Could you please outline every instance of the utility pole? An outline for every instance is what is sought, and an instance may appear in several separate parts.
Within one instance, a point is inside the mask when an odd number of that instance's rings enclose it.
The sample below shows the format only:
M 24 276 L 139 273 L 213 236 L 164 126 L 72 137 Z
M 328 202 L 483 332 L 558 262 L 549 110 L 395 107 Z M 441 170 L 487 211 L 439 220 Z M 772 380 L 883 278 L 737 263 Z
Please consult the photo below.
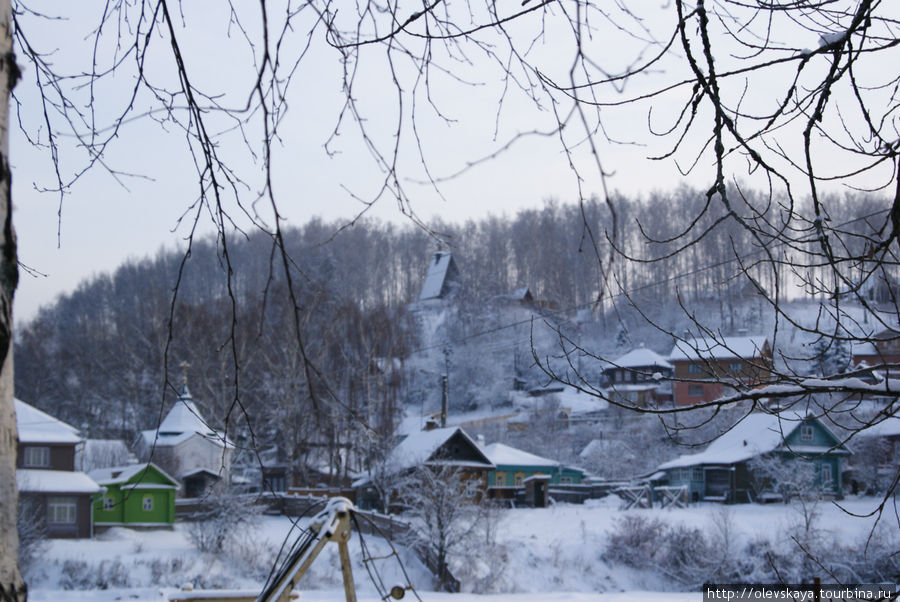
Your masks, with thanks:
M 448 403 L 449 391 L 448 377 L 449 373 L 449 366 L 450 348 L 446 345 L 443 350 L 445 358 L 445 369 L 441 379 L 442 390 L 441 413 L 441 427 L 443 428 L 447 426 Z

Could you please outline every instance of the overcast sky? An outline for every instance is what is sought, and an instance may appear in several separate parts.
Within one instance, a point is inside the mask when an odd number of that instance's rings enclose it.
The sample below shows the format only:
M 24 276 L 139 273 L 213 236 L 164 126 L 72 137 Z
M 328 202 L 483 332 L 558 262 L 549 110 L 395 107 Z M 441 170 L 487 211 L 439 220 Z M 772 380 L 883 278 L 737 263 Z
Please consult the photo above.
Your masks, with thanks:
M 16 315 L 20 323 L 89 276 L 113 270 L 124 261 L 182 245 L 190 224 L 178 221 L 198 197 L 197 174 L 182 131 L 145 117 L 124 124 L 102 159 L 61 196 L 40 190 L 54 187 L 56 177 L 47 147 L 35 147 L 17 126 L 11 130 L 14 216 L 21 262 L 34 272 L 23 271 L 16 297 Z M 495 151 L 519 133 L 551 130 L 556 123 L 552 105 L 545 97 L 537 107 L 520 93 L 504 89 L 495 63 L 478 64 L 474 52 L 470 63 L 458 62 L 457 76 L 475 85 L 461 85 L 453 78 L 431 73 L 431 95 L 420 95 L 418 105 L 403 104 L 402 159 L 404 184 L 416 213 L 427 223 L 437 217 L 450 222 L 513 213 L 524 208 L 538 207 L 548 198 L 574 203 L 579 197 L 578 182 L 556 136 L 527 135 L 503 154 L 435 187 L 415 180 L 440 179 Z M 342 68 L 337 51 L 325 45 L 320 31 L 297 67 L 272 164 L 274 189 L 287 224 L 300 224 L 313 217 L 348 220 L 364 207 L 356 198 L 375 199 L 384 178 L 353 121 L 345 116 L 339 135 L 325 151 L 342 109 Z M 648 126 L 664 128 L 666 112 L 677 115 L 679 94 L 616 110 L 594 136 L 610 189 L 634 195 L 669 189 L 683 182 L 706 187 L 710 170 L 682 177 L 675 161 L 648 161 L 647 156 L 665 151 L 648 132 Z M 188 70 L 196 84 L 228 106 L 241 106 L 253 84 L 253 54 L 216 2 L 208 0 L 187 7 L 180 33 Z M 31 43 L 41 52 L 53 52 L 54 64 L 76 73 L 90 68 L 93 47 L 88 36 L 97 25 L 103 2 L 96 2 L 95 11 L 85 10 L 58 22 L 21 18 Z M 356 93 L 367 129 L 380 148 L 390 150 L 397 124 L 398 98 L 383 56 L 373 52 L 361 61 Z M 565 73 L 571 61 L 570 50 L 552 20 L 532 19 L 511 32 L 529 39 L 533 60 L 552 75 Z M 22 107 L 12 120 L 21 119 L 32 140 L 46 134 L 40 97 L 34 89 L 35 69 L 20 59 L 25 72 L 16 92 Z M 94 100 L 98 122 L 108 121 L 127 96 L 134 73 L 125 66 L 95 91 Z M 237 170 L 256 179 L 263 173 L 259 157 L 243 151 L 238 132 L 222 135 L 222 151 Z M 604 194 L 587 145 L 579 144 L 572 157 L 582 171 L 581 195 Z M 64 180 L 81 170 L 87 161 L 70 136 L 58 139 Z M 155 81 L 164 81 L 172 70 L 165 40 L 159 39 L 146 68 Z M 409 221 L 389 196 L 382 196 L 368 214 L 397 222 Z M 605 55 L 618 69 L 644 45 L 625 41 Z M 647 7 L 664 39 L 672 8 L 655 4 Z M 625 96 L 658 85 L 656 71 L 628 84 Z M 285 54 L 303 52 L 306 37 L 301 33 L 292 37 Z M 135 114 L 154 106 L 152 98 L 138 96 Z M 113 56 L 115 38 L 109 34 L 109 47 L 100 47 L 100 56 Z M 700 141 L 680 159 L 688 164 L 704 143 Z M 817 34 L 810 33 L 796 44 L 815 47 Z M 272 219 L 261 201 L 259 219 L 268 224 Z M 568 144 L 575 145 L 584 133 L 568 132 Z M 548 27 L 545 37 L 533 38 L 534 27 Z M 765 102 L 767 92 L 759 85 L 751 90 Z M 417 157 L 421 149 L 431 171 L 426 172 Z M 409 113 L 417 111 L 417 131 L 412 131 Z M 211 223 L 203 219 L 200 232 L 212 232 Z M 233 207 L 231 211 L 243 227 L 247 224 Z M 257 179 L 244 194 L 252 199 Z M 254 18 L 245 17 L 252 38 Z

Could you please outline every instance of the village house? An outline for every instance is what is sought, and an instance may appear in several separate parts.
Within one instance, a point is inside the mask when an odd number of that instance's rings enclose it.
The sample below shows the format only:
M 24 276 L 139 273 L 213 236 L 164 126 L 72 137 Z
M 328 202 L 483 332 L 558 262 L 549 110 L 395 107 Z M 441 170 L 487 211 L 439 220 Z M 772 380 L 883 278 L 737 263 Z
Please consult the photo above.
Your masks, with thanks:
M 878 477 L 888 483 L 892 481 L 900 464 L 900 416 L 890 416 L 879 421 L 871 426 L 862 429 L 857 434 L 853 441 L 876 443 L 878 452 L 874 468 Z
M 673 365 L 665 358 L 653 351 L 642 346 L 629 352 L 608 364 L 603 373 L 608 395 L 613 401 L 637 407 L 647 407 L 656 406 L 672 401 L 672 386 L 671 379 L 674 373 Z
M 485 456 L 496 466 L 488 475 L 488 494 L 491 499 L 514 500 L 524 493 L 524 503 L 536 507 L 546 507 L 548 499 L 548 489 L 550 485 L 580 484 L 584 478 L 584 470 L 566 466 L 555 460 L 549 459 L 500 443 L 482 446 Z
M 75 470 L 76 448 L 81 444 L 82 439 L 77 429 L 20 400 L 14 399 L 18 437 L 16 465 L 16 481 L 20 496 L 20 502 L 33 513 L 32 519 L 45 524 L 48 537 L 61 537 L 87 538 L 92 536 L 91 501 L 93 495 L 101 492 L 101 487 L 85 473 Z
M 429 263 L 427 274 L 418 298 L 419 302 L 434 299 L 447 299 L 453 297 L 460 285 L 460 273 L 454 261 L 451 253 L 439 251 L 435 253 Z
M 229 482 L 233 444 L 222 434 L 213 429 L 200 413 L 185 382 L 177 400 L 158 428 L 141 432 L 134 444 L 135 452 L 142 463 L 152 461 L 162 470 L 182 483 L 178 492 L 180 497 L 199 497 L 207 493 L 212 486 L 222 481 Z
M 130 527 L 173 527 L 175 519 L 175 494 L 180 484 L 153 463 L 146 463 L 117 467 L 104 468 L 93 471 L 88 475 L 106 490 L 96 496 L 93 505 L 93 519 L 95 527 L 125 526 Z
M 813 417 L 758 412 L 749 414 L 729 430 L 710 443 L 704 451 L 681 456 L 660 465 L 650 481 L 670 487 L 685 487 L 689 501 L 753 502 L 771 498 L 779 488 L 771 475 L 754 474 L 754 459 L 774 459 L 795 464 L 795 474 L 805 467 L 812 468 L 814 483 L 806 484 L 823 495 L 841 496 L 843 491 L 842 476 L 843 459 L 850 454 L 835 434 L 819 420 Z
M 870 342 L 861 343 L 853 346 L 852 353 L 852 363 L 856 365 L 862 363 L 881 371 L 883 365 L 900 363 L 900 331 L 889 328 L 881 330 L 873 335 Z
M 732 389 L 758 386 L 769 377 L 772 366 L 772 351 L 766 338 L 762 336 L 711 338 L 677 340 L 668 358 L 674 369 L 673 399 L 676 405 L 690 405 L 713 401 L 720 398 Z
M 382 480 L 389 482 L 398 481 L 422 467 L 435 470 L 450 469 L 457 472 L 462 482 L 464 496 L 475 502 L 487 491 L 488 475 L 495 467 L 474 440 L 459 427 L 446 427 L 420 431 L 407 435 L 388 455 L 384 462 L 353 484 L 357 491 L 357 503 L 362 508 L 376 508 L 384 511 L 377 488 Z M 392 497 L 397 497 L 402 492 L 393 492 Z

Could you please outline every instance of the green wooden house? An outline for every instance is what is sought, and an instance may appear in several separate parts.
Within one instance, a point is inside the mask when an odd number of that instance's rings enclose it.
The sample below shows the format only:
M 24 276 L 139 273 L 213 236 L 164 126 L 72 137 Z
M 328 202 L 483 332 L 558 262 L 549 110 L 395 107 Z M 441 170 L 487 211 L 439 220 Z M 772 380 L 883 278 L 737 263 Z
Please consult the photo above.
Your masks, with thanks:
M 671 487 L 685 487 L 689 501 L 713 501 L 736 502 L 763 501 L 783 496 L 778 479 L 797 479 L 800 473 L 809 474 L 809 487 L 824 495 L 840 497 L 843 492 L 842 474 L 843 460 L 850 453 L 833 432 L 816 418 L 793 415 L 758 412 L 747 415 L 733 427 L 716 439 L 702 452 L 684 455 L 660 465 L 650 481 L 656 485 Z M 766 462 L 783 465 L 780 471 L 766 468 Z
M 100 469 L 92 471 L 89 475 L 106 491 L 95 496 L 93 503 L 93 524 L 98 527 L 124 526 L 133 527 L 172 527 L 175 520 L 175 494 L 180 485 L 177 481 L 153 463 L 145 463 L 125 466 Z
M 566 466 L 555 460 L 545 458 L 499 443 L 495 443 L 483 447 L 484 453 L 496 467 L 489 474 L 489 486 L 493 488 L 506 487 L 522 487 L 526 480 L 537 475 L 545 475 L 549 477 L 549 484 L 580 484 L 584 477 L 584 471 L 576 468 Z

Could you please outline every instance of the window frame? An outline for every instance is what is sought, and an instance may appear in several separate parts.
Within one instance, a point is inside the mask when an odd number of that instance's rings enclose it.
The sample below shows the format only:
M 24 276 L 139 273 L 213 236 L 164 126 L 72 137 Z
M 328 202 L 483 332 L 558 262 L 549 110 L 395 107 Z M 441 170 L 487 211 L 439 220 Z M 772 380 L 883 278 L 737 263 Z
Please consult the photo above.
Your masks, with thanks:
M 77 497 L 71 496 L 50 496 L 47 500 L 47 518 L 48 524 L 63 525 L 73 525 L 77 524 L 77 510 L 78 502 Z
M 25 446 L 23 449 L 23 467 L 34 468 L 45 468 L 50 467 L 50 450 L 49 446 Z
M 154 504 L 153 501 L 154 499 L 152 495 L 144 495 L 142 498 L 142 510 L 145 512 L 152 512 Z
M 801 442 L 810 442 L 814 441 L 814 429 L 812 425 L 805 423 L 800 425 L 800 433 L 799 437 Z

